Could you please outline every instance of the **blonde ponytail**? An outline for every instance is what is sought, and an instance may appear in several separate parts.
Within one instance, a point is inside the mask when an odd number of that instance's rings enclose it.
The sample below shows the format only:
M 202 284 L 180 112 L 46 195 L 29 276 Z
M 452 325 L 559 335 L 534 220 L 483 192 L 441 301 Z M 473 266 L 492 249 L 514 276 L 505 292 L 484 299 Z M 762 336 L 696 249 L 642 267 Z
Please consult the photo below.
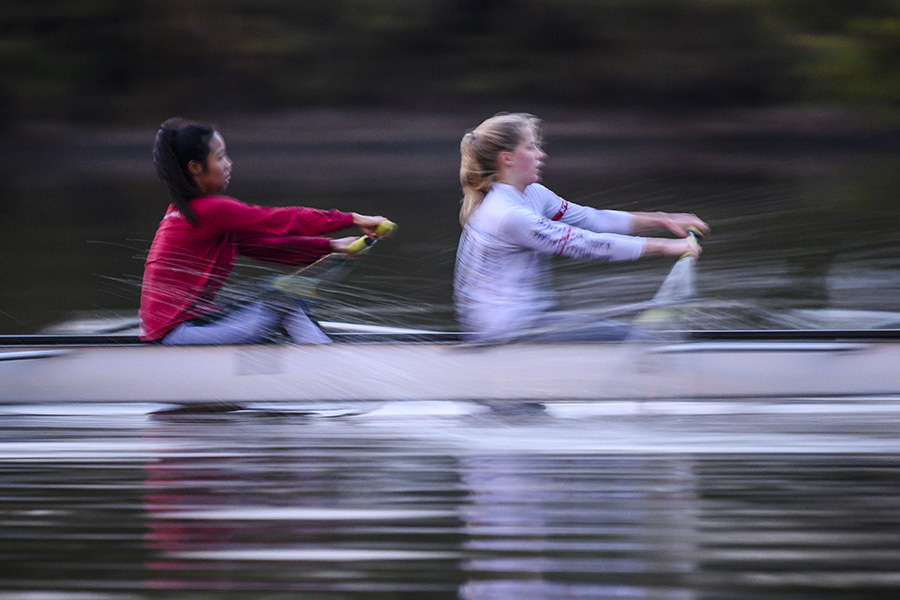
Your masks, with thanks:
M 541 121 L 536 117 L 523 113 L 499 113 L 465 134 L 460 144 L 461 161 L 460 166 L 460 180 L 463 193 L 462 206 L 460 212 L 460 223 L 464 226 L 472 214 L 480 205 L 498 178 L 499 174 L 498 158 L 501 151 L 514 151 L 530 128 L 533 131 L 536 139 L 540 140 Z

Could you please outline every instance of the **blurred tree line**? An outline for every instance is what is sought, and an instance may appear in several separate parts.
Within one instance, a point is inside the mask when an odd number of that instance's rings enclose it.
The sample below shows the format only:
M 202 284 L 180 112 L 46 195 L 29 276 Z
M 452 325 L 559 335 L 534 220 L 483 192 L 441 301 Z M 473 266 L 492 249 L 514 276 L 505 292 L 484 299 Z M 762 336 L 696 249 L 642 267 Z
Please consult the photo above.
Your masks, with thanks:
M 563 105 L 631 105 L 667 108 L 802 102 L 892 104 L 900 91 L 900 0 L 440 0 L 6 0 L 0 19 L 0 114 L 7 125 L 19 119 L 73 119 L 89 121 L 123 121 L 175 111 L 262 110 L 314 105 L 380 105 L 442 109 L 471 102 L 528 100 Z

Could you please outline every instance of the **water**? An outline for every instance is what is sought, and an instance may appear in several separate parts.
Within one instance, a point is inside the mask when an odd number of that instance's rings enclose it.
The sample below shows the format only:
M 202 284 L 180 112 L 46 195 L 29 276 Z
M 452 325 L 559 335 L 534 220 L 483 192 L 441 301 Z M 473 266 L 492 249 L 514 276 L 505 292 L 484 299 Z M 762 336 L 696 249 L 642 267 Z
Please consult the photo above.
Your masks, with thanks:
M 352 416 L 324 416 L 260 410 L 228 414 L 153 414 L 154 406 L 52 407 L 6 407 L 0 425 L 0 552 L 4 557 L 0 599 L 241 598 L 653 598 L 666 599 L 735 598 L 888 598 L 900 592 L 900 455 L 899 398 L 828 400 L 810 398 L 784 401 L 677 403 L 555 404 L 502 413 L 476 403 L 412 403 L 360 405 Z
M 555 112 L 535 110 L 547 120 L 545 183 L 568 199 L 589 205 L 630 210 L 696 212 L 714 227 L 698 267 L 698 292 L 708 303 L 704 321 L 711 325 L 771 327 L 822 325 L 797 310 L 900 312 L 900 205 L 895 201 L 900 175 L 900 132 L 865 115 L 791 110 L 701 115 Z M 450 297 L 453 263 L 459 232 L 458 143 L 462 133 L 484 117 L 481 113 L 433 114 L 321 111 L 292 115 L 223 117 L 219 120 L 235 165 L 229 193 L 246 201 L 269 205 L 299 204 L 385 215 L 400 224 L 400 233 L 361 261 L 352 277 L 319 310 L 322 319 L 455 329 Z M 138 302 L 143 260 L 164 209 L 165 195 L 151 168 L 150 153 L 155 124 L 126 130 L 31 126 L 18 138 L 0 139 L 2 186 L 0 190 L 0 333 L 29 333 L 85 313 L 134 315 Z M 672 262 L 652 260 L 628 265 L 604 265 L 581 261 L 559 261 L 557 285 L 565 308 L 587 311 L 652 299 Z M 235 283 L 266 278 L 277 272 L 269 265 L 246 263 L 236 272 Z M 858 315 L 841 326 L 872 326 L 874 315 Z
M 224 414 L 159 414 L 160 406 L 36 406 L 0 408 L 0 600 L 281 599 L 427 598 L 857 599 L 896 598 L 900 589 L 900 398 L 742 399 L 725 402 L 634 402 L 527 405 L 512 413 L 477 403 L 411 403 L 267 408 Z M 745 114 L 684 117 L 613 114 L 575 116 L 537 112 L 548 118 L 546 183 L 573 202 L 631 210 L 684 210 L 698 213 L 714 226 L 697 267 L 698 327 L 899 327 L 900 273 L 897 131 L 827 114 Z M 453 329 L 450 284 L 458 227 L 458 139 L 485 115 L 323 114 L 220 121 L 235 164 L 233 195 L 272 206 L 293 203 L 385 214 L 402 226 L 398 237 L 377 247 L 318 310 L 321 318 Z M 82 315 L 134 315 L 143 259 L 163 209 L 163 192 L 149 167 L 153 127 L 125 131 L 30 127 L 22 139 L 2 139 L 0 217 L 0 333 L 28 333 Z M 651 299 L 671 266 L 666 260 L 618 266 L 559 260 L 556 283 L 566 309 L 588 312 Z M 235 275 L 238 284 L 273 274 L 269 267 L 247 263 Z

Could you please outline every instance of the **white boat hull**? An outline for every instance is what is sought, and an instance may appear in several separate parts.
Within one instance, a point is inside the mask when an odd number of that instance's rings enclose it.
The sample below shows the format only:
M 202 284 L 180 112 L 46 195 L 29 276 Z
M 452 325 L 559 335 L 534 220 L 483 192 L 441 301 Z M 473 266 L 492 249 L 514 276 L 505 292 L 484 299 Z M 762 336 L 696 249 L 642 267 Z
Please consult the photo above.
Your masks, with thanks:
M 660 344 L 599 343 L 595 344 L 515 344 L 485 347 L 451 343 L 339 343 L 326 346 L 260 345 L 248 346 L 168 347 L 154 345 L 0 346 L 0 403 L 75 402 L 159 402 L 179 404 L 258 401 L 461 400 L 530 400 L 679 399 L 871 395 L 900 394 L 900 340 L 857 342 L 825 341 L 725 341 Z

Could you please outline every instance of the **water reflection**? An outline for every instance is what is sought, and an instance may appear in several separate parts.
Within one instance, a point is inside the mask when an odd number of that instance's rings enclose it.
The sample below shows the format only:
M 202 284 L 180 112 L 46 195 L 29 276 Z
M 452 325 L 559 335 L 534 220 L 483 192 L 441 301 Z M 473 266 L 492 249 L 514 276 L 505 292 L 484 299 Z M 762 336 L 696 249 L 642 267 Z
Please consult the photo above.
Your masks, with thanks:
M 467 561 L 462 565 L 468 581 L 459 589 L 464 600 L 529 598 L 654 597 L 656 588 L 663 587 L 670 598 L 692 598 L 691 578 L 697 553 L 695 480 L 690 473 L 690 459 L 647 457 L 513 457 L 503 455 L 465 457 L 461 462 L 461 474 L 469 491 L 468 502 L 464 505 Z
M 171 442 L 182 449 L 172 452 L 163 450 L 159 459 L 147 466 L 145 505 L 149 527 L 148 544 L 161 558 L 149 563 L 149 585 L 154 588 L 192 590 L 211 588 L 298 591 L 382 597 L 395 593 L 456 598 L 459 530 L 456 506 L 461 493 L 452 458 L 399 444 L 403 440 L 331 437 L 332 425 L 302 418 L 217 418 L 215 426 L 198 428 L 195 419 L 156 418 L 149 434 L 165 448 Z
M 27 416 L 28 409 L 5 409 L 0 425 L 0 550 L 6 557 L 0 599 L 9 600 L 20 594 L 89 594 L 93 597 L 279 598 L 300 593 L 313 598 L 666 598 L 881 598 L 900 592 L 900 428 L 896 424 L 900 399 L 674 403 L 555 404 L 516 413 L 470 403 L 375 404 L 344 418 L 255 412 L 220 415 L 153 415 L 117 410 Z

